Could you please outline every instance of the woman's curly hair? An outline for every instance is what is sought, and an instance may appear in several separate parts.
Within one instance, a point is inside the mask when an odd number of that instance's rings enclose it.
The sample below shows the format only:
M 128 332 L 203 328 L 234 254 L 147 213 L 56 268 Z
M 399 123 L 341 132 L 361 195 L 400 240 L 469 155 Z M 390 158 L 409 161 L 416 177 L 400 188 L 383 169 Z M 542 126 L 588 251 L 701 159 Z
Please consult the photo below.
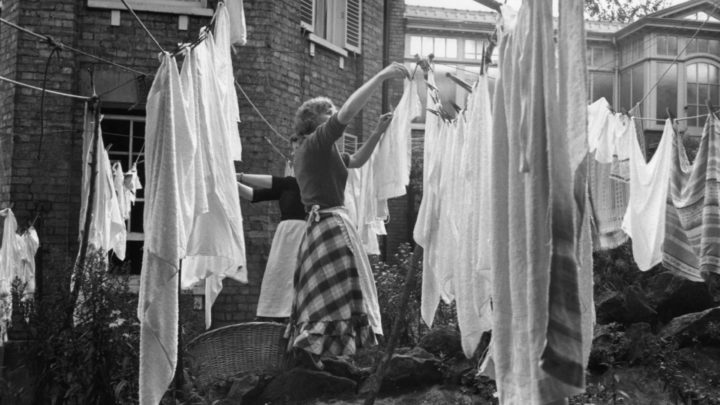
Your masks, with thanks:
M 294 121 L 294 130 L 296 135 L 303 136 L 312 133 L 318 126 L 324 122 L 321 117 L 327 114 L 331 114 L 336 111 L 336 107 L 330 99 L 326 97 L 317 97 L 306 101 L 299 107 L 295 114 Z

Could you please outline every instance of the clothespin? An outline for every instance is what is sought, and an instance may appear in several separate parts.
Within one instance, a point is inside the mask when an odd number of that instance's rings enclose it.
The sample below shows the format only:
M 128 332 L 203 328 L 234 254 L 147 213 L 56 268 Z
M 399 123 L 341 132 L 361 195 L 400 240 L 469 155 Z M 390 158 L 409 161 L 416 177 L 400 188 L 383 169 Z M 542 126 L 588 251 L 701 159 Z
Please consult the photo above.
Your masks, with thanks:
M 446 76 L 449 78 L 459 86 L 468 92 L 472 93 L 472 86 L 452 73 L 448 72 L 447 71 Z
M 665 111 L 668 119 L 669 119 L 674 122 L 675 118 L 671 112 L 669 108 L 670 107 L 666 107 Z
M 485 73 L 486 57 L 485 59 L 486 43 L 483 41 L 482 53 L 481 58 L 481 65 L 480 74 L 482 77 Z

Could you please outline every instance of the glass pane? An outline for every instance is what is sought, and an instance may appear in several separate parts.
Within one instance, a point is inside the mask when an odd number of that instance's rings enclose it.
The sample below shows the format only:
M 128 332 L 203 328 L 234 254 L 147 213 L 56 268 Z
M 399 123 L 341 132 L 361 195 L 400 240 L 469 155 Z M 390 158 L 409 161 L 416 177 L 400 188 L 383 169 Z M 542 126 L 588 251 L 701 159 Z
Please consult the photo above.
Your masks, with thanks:
M 422 37 L 422 57 L 426 57 L 433 52 L 434 45 L 433 44 L 433 38 L 431 37 Z
M 698 52 L 701 53 L 707 53 L 708 51 L 708 40 L 706 39 L 697 39 Z
M 698 104 L 698 91 L 697 84 L 693 84 L 689 83 L 687 85 L 687 101 L 688 105 L 694 104 Z
M 667 38 L 667 47 L 668 45 L 667 51 L 667 55 L 676 55 L 678 51 L 677 37 L 671 36 Z
M 718 77 L 718 67 L 710 65 L 709 66 L 709 72 L 708 83 L 713 84 L 720 84 L 720 80 Z
M 710 87 L 711 97 L 710 97 L 712 102 L 714 106 L 720 106 L 720 85 L 711 85 Z
M 143 232 L 143 214 L 144 202 L 136 202 L 132 207 L 130 213 L 130 232 L 134 232 L 141 233 Z
M 632 103 L 633 105 L 641 100 L 644 96 L 644 64 L 634 67 L 632 71 Z
M 606 98 L 612 106 L 614 101 L 613 92 L 613 74 L 607 73 L 596 73 L 592 73 L 592 93 L 591 91 L 592 102 L 602 97 Z
M 594 66 L 599 67 L 607 68 L 611 66 L 613 56 L 611 50 L 606 48 L 595 48 L 594 57 L 593 55 L 594 62 Z
M 446 51 L 445 47 L 446 43 L 444 38 L 435 38 L 435 42 L 434 51 L 435 56 L 438 57 L 444 58 L 446 55 Z
M 689 44 L 688 45 L 686 49 L 686 53 L 689 54 L 698 52 L 697 51 L 697 41 L 694 39 L 688 39 Z
M 422 53 L 422 48 L 421 44 L 422 42 L 421 37 L 417 36 L 411 36 L 410 41 L 410 55 L 421 55 Z
M 667 72 L 658 83 L 657 89 L 656 118 L 666 118 L 666 108 L 669 108 L 673 116 L 677 116 L 677 65 L 666 63 L 657 63 L 658 71 L 660 75 L 667 70 Z
M 708 81 L 708 65 L 704 63 L 699 63 L 698 66 L 698 73 L 697 82 L 700 83 L 707 83 Z
M 706 84 L 704 85 L 700 84 L 702 85 L 697 86 L 699 87 L 699 92 L 698 96 L 699 100 L 699 104 L 704 104 L 706 100 L 710 99 L 709 88 L 710 86 Z
M 711 54 L 718 56 L 720 55 L 720 40 L 711 40 L 710 39 L 709 44 L 708 52 Z
M 446 56 L 449 58 L 457 58 L 457 50 L 458 46 L 457 43 L 457 39 L 454 39 L 450 38 L 452 39 L 447 39 L 446 50 Z
M 666 55 L 667 53 L 667 48 L 668 42 L 667 37 L 663 36 L 658 36 L 656 40 L 657 42 L 657 53 L 660 55 Z
M 621 74 L 620 81 L 620 92 L 621 90 L 620 99 L 620 107 L 628 109 L 632 108 L 631 101 L 631 80 L 630 71 L 626 71 Z
M 464 42 L 465 53 L 464 56 L 467 59 L 476 59 L 476 41 L 466 39 Z
M 691 64 L 693 65 L 688 65 L 686 68 L 686 75 L 687 75 L 686 79 L 688 83 L 697 83 L 697 65 L 695 64 Z
M 687 117 L 693 117 L 699 114 L 696 106 L 694 105 L 689 105 L 686 110 L 687 112 Z M 696 120 L 692 119 L 694 120 L 688 120 L 688 125 L 695 125 Z

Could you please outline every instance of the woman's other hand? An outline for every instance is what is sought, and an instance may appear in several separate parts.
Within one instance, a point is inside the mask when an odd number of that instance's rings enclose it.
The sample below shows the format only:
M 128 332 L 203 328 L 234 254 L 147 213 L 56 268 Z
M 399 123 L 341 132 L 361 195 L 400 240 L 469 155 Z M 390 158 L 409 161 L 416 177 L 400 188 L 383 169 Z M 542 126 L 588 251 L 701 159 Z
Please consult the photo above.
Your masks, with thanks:
M 393 118 L 393 112 L 387 112 L 389 113 L 382 114 L 379 118 L 378 122 L 373 132 L 375 134 L 379 135 L 385 132 L 390 124 Z
M 384 80 L 396 78 L 410 78 L 410 74 L 406 66 L 402 64 L 397 62 L 393 62 L 393 63 L 387 66 L 381 71 L 379 72 L 379 76 Z

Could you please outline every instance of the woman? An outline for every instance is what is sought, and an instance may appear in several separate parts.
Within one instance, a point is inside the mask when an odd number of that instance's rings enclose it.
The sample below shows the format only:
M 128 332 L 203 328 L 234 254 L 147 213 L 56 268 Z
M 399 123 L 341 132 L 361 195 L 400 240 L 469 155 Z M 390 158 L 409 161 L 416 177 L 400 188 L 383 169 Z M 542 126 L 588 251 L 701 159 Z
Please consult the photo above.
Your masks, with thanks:
M 286 334 L 292 347 L 299 350 L 296 354 L 308 353 L 315 367 L 323 367 L 318 358 L 322 355 L 353 355 L 358 347 L 375 342 L 374 333 L 382 333 L 374 281 L 367 257 L 356 231 L 343 208 L 347 169 L 360 167 L 367 161 L 392 118 L 392 114 L 383 115 L 367 142 L 354 155 L 340 154 L 334 143 L 342 136 L 347 125 L 365 105 L 373 92 L 385 81 L 394 78 L 410 77 L 407 69 L 402 64 L 394 63 L 374 76 L 352 94 L 338 111 L 328 98 L 321 97 L 306 101 L 296 112 L 294 125 L 299 144 L 294 156 L 294 167 L 304 206 L 309 215 L 299 254 L 299 265 L 294 278 L 295 295 L 290 325 Z
M 238 178 L 238 186 L 241 197 L 254 203 L 262 201 L 277 201 L 280 210 L 281 220 L 275 232 L 262 281 L 256 316 L 262 319 L 281 322 L 290 316 L 292 303 L 292 295 L 288 293 L 293 289 L 293 275 L 297 267 L 297 254 L 304 229 L 306 213 L 300 198 L 300 191 L 296 180 L 293 176 L 279 177 L 267 175 L 249 174 L 239 173 Z

